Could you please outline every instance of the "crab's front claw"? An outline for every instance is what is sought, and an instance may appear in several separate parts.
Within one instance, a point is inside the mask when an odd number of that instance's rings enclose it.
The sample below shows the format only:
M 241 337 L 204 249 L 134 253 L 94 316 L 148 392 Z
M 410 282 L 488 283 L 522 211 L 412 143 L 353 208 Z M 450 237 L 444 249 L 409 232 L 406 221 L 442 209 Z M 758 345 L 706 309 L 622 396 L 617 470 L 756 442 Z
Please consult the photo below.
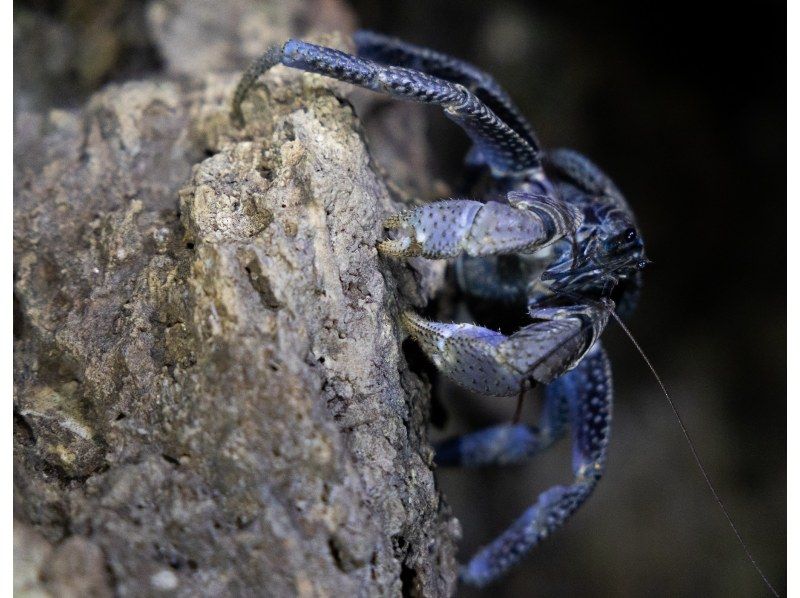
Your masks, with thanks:
M 455 257 L 464 250 L 476 216 L 484 205 L 480 202 L 469 200 L 446 200 L 433 203 L 396 214 L 385 221 L 384 228 L 395 231 L 394 238 L 383 241 L 377 247 L 381 253 L 396 257 L 406 257 L 421 256 L 433 259 Z
M 464 388 L 483 395 L 499 397 L 516 395 L 526 383 L 549 383 L 575 366 L 594 343 L 607 323 L 608 314 L 603 306 L 575 306 L 567 308 L 540 310 L 534 314 L 540 320 L 508 336 L 476 325 L 435 322 L 426 320 L 412 311 L 405 311 L 402 315 L 403 326 L 440 371 Z
M 384 222 L 387 229 L 396 230 L 395 238 L 381 242 L 377 247 L 380 252 L 388 255 L 405 257 L 418 256 L 435 259 L 456 257 L 463 252 L 471 256 L 482 256 L 517 253 L 532 253 L 574 232 L 583 218 L 576 209 L 562 202 L 544 197 L 516 193 L 509 195 L 510 204 L 491 201 L 484 203 L 472 200 L 443 200 L 400 213 Z
M 413 224 L 409 222 L 408 212 L 401 212 L 393 215 L 384 221 L 384 228 L 388 230 L 395 231 L 394 238 L 384 240 L 378 243 L 377 248 L 381 254 L 393 257 L 414 257 L 422 254 L 424 248 L 417 240 L 417 235 Z
M 424 319 L 412 311 L 404 311 L 401 321 L 404 327 L 441 372 L 463 387 L 478 393 L 489 396 L 511 396 L 519 391 L 521 382 L 518 374 L 502 357 L 497 349 L 508 337 L 488 329 L 468 324 L 453 324 L 430 321 Z

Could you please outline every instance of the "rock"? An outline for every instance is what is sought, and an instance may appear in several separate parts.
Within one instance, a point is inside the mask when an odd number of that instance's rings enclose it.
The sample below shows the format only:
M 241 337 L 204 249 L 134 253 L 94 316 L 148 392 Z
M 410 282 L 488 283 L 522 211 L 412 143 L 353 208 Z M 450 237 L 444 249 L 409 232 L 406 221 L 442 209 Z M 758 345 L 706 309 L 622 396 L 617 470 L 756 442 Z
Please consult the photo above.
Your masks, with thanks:
M 25 570 L 42 571 L 41 592 L 57 595 L 178 595 L 448 595 L 454 590 L 457 525 L 435 487 L 431 450 L 426 440 L 428 386 L 409 369 L 400 349 L 403 335 L 397 324 L 398 309 L 423 306 L 442 283 L 442 265 L 417 261 L 406 263 L 380 259 L 375 249 L 383 219 L 401 207 L 386 189 L 410 183 L 384 180 L 366 148 L 362 129 L 339 84 L 280 68 L 268 74 L 244 104 L 248 125 L 241 131 L 232 126 L 227 112 L 237 73 L 191 74 L 166 52 L 167 71 L 184 75 L 107 86 L 78 111 L 21 112 L 16 116 L 14 229 L 15 307 L 15 516 L 33 551 Z M 195 22 L 181 24 L 179 14 L 198 12 L 192 3 L 151 3 L 148 18 L 174 31 L 194 31 Z M 62 586 L 69 570 L 85 571 L 86 586 Z M 411 135 L 403 152 L 424 156 L 424 139 Z
M 102 552 L 96 544 L 80 536 L 71 536 L 54 547 L 30 526 L 15 520 L 14 525 L 14 596 L 34 597 L 32 596 L 67 598 L 105 598 L 113 595 L 106 574 Z

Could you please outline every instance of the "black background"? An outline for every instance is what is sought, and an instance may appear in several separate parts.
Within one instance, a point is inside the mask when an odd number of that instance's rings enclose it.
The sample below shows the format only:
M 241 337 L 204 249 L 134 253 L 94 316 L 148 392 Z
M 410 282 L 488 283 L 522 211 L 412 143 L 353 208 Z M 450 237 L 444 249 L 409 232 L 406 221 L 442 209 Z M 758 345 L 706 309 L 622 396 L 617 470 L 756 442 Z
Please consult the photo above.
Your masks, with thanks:
M 786 169 L 785 6 L 770 1 L 746 6 L 681 3 L 574 2 L 357 0 L 353 3 L 362 25 L 470 60 L 496 77 L 532 122 L 544 147 L 572 147 L 590 156 L 614 178 L 636 212 L 653 265 L 646 272 L 642 302 L 630 325 L 680 406 L 710 474 L 750 547 L 779 591 L 785 592 L 786 508 L 786 336 L 785 227 Z M 592 498 L 567 525 L 528 557 L 520 567 L 486 592 L 496 596 L 671 595 L 753 596 L 767 594 L 705 486 L 663 396 L 642 361 L 618 329 L 611 325 L 605 337 L 614 365 L 616 393 L 615 418 L 606 476 Z M 569 444 L 565 442 L 527 466 L 500 471 L 440 471 L 439 481 L 463 528 L 461 561 L 503 529 L 549 485 L 569 480 Z M 450 433 L 509 419 L 515 406 L 494 400 L 444 396 Z M 456 127 L 430 109 L 438 169 L 444 179 L 456 182 L 467 143 Z

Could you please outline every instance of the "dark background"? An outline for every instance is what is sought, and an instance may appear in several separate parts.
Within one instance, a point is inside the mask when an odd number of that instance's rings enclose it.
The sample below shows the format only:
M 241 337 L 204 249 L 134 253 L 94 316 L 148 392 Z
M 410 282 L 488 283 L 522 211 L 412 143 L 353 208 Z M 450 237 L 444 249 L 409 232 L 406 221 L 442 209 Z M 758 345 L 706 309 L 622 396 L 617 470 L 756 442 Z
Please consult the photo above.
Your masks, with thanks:
M 528 116 L 545 147 L 570 146 L 590 156 L 614 178 L 636 212 L 653 265 L 646 272 L 642 302 L 630 325 L 680 406 L 711 477 L 757 559 L 778 590 L 785 594 L 786 517 L 785 204 L 786 159 L 785 4 L 764 1 L 748 8 L 690 3 L 467 1 L 354 0 L 362 25 L 470 60 L 496 77 Z M 593 496 L 572 520 L 489 592 L 494 596 L 675 595 L 749 596 L 768 595 L 707 490 L 663 396 L 643 362 L 617 328 L 612 324 L 604 337 L 615 367 L 615 416 L 606 475 Z M 462 561 L 506 527 L 547 485 L 569 481 L 569 442 L 525 467 L 487 471 L 441 471 L 439 481 L 463 527 Z M 509 419 L 515 406 L 451 395 L 442 397 L 449 416 L 445 434 Z M 442 178 L 455 182 L 467 143 L 458 129 L 431 109 L 432 136 Z M 527 418 L 536 417 L 532 406 L 526 407 Z
M 786 586 L 786 294 L 785 229 L 786 168 L 785 6 L 774 1 L 741 7 L 695 3 L 574 2 L 353 0 L 361 25 L 468 59 L 494 75 L 529 117 L 545 147 L 570 146 L 590 156 L 617 182 L 636 211 L 652 265 L 646 272 L 643 300 L 629 324 L 679 404 L 710 475 L 757 559 L 782 594 Z M 703 483 L 667 404 L 641 359 L 613 324 L 603 338 L 615 364 L 616 409 L 606 476 L 591 499 L 568 524 L 487 593 L 496 596 L 743 596 L 768 595 Z M 158 57 L 144 35 L 144 2 L 15 1 L 15 49 L 15 74 L 16 108 L 77 105 L 102 84 L 159 71 Z M 462 561 L 501 531 L 549 485 L 569 481 L 569 442 L 564 442 L 524 467 L 481 471 L 441 471 L 437 479 L 463 527 Z M 449 422 L 439 436 L 509 420 L 514 404 L 456 395 L 454 389 L 441 387 Z M 433 109 L 418 108 L 429 117 L 438 177 L 455 184 L 467 143 L 460 131 Z M 535 418 L 535 402 L 528 402 L 524 417 Z

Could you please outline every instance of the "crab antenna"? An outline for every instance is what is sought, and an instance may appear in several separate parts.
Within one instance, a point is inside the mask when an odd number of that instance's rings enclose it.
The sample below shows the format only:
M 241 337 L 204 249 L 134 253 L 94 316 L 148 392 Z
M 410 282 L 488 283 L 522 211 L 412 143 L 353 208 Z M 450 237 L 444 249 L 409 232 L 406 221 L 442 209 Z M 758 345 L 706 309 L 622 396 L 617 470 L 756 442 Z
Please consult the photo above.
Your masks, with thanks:
M 572 292 L 552 289 L 554 293 L 572 297 L 577 300 L 594 302 L 606 309 L 629 339 L 650 370 L 663 393 L 677 421 L 681 431 L 689 447 L 695 462 L 699 469 L 714 499 L 734 533 L 738 541 L 750 562 L 772 594 L 778 598 L 781 596 L 775 589 L 758 564 L 744 540 L 711 480 L 695 446 L 676 404 L 669 394 L 661 378 L 650 360 L 629 329 L 615 311 L 613 302 L 609 300 L 594 301 Z
M 694 459 L 708 487 L 750 562 L 773 595 L 780 598 L 780 596 L 761 569 L 736 526 L 711 480 L 700 458 L 693 441 L 687 429 L 675 403 L 669 394 L 659 375 L 641 347 L 627 327 L 612 307 L 608 307 L 609 312 L 632 343 L 647 365 L 661 389 L 678 423 L 682 433 L 690 449 Z

